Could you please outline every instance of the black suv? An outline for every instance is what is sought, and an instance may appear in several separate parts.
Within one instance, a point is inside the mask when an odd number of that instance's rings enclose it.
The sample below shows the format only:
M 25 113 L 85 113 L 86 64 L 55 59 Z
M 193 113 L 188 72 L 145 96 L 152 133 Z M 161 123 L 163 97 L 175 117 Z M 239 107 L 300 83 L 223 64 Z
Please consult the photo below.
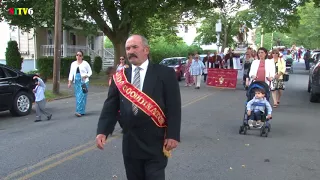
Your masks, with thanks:
M 320 96 L 320 53 L 318 53 L 314 55 L 309 61 L 311 65 L 310 67 L 309 74 L 308 92 L 310 92 L 310 102 L 316 102 L 319 100 Z
M 10 110 L 11 114 L 18 116 L 24 116 L 29 114 L 32 108 L 32 104 L 35 99 L 34 95 L 32 91 L 35 86 L 35 82 L 33 79 L 33 75 L 29 75 L 5 65 L 0 64 L 0 111 Z

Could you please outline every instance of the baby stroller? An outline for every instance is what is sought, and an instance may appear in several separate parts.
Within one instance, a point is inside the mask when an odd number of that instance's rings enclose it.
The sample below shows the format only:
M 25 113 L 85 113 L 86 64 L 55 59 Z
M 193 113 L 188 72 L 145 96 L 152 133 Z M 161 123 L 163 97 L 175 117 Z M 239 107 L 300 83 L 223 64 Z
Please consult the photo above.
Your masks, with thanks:
M 293 59 L 292 58 L 288 58 L 284 61 L 286 61 L 286 71 L 290 73 L 293 73 L 293 68 L 292 67 L 293 63 Z
M 246 105 L 255 95 L 255 90 L 258 89 L 264 89 L 264 90 L 266 93 L 265 97 L 269 102 L 270 94 L 270 90 L 268 84 L 264 83 L 266 82 L 259 81 L 255 81 L 251 83 L 246 93 L 247 98 Z M 264 136 L 267 137 L 271 129 L 271 126 L 269 122 L 269 119 L 266 118 L 267 114 L 267 109 L 265 106 L 265 112 L 262 114 L 261 121 L 264 122 L 262 126 L 258 128 L 260 128 L 260 136 L 266 135 Z M 247 130 L 250 130 L 250 125 L 249 127 L 248 122 L 249 118 L 247 114 L 247 109 L 245 105 L 245 110 L 244 114 L 243 123 L 240 127 L 239 132 L 239 134 L 243 134 L 242 133 L 245 135 L 247 134 Z M 259 106 L 259 104 L 254 104 L 257 106 Z

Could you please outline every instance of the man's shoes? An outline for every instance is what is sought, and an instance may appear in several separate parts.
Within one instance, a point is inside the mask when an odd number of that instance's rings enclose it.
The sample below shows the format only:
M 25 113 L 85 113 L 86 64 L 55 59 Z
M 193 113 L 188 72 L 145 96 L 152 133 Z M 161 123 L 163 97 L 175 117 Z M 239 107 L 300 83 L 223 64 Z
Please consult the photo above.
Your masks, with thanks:
M 43 120 L 41 120 L 36 120 L 33 122 L 39 122 Z
M 52 114 L 48 116 L 47 119 L 47 120 L 51 120 L 52 116 Z

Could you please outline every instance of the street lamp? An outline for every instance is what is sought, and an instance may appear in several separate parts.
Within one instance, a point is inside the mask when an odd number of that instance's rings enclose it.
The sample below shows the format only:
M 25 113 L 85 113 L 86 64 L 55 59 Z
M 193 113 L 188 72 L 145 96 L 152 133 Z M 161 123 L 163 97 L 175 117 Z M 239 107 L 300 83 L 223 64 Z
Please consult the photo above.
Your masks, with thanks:
M 222 31 L 222 26 L 221 19 L 219 19 L 215 26 L 216 27 L 217 39 L 216 46 L 217 44 L 218 51 L 219 53 L 220 41 L 220 34 Z

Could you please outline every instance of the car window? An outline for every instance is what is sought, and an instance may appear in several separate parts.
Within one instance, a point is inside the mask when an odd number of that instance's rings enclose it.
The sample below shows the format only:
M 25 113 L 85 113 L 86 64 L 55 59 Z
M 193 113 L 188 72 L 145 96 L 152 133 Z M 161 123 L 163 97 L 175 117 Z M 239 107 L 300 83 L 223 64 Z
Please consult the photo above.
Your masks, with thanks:
M 187 60 L 188 59 L 184 58 L 182 60 L 181 58 L 181 63 L 184 64 L 186 64 Z
M 6 76 L 4 72 L 0 66 L 0 78 L 6 78 Z
M 18 74 L 15 72 L 9 69 L 5 68 L 2 69 L 6 72 L 8 78 L 9 77 L 16 77 Z
M 179 62 L 175 59 L 165 59 L 167 60 L 163 60 L 161 64 L 169 66 L 177 65 L 178 63 Z

